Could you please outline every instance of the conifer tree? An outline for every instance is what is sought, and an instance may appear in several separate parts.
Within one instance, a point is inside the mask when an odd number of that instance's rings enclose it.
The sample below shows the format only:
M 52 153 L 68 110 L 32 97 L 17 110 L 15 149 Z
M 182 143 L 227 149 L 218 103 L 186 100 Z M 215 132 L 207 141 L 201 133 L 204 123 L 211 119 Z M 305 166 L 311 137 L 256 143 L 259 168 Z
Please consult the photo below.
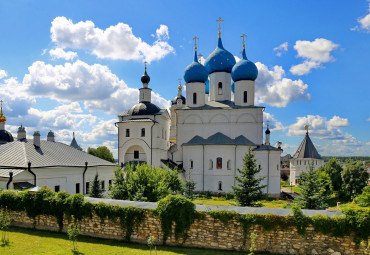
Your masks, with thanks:
M 245 155 L 243 159 L 243 169 L 237 169 L 241 176 L 234 176 L 237 182 L 237 186 L 232 186 L 233 192 L 237 201 L 238 201 L 241 206 L 260 206 L 256 201 L 263 199 L 265 196 L 262 190 L 268 185 L 261 185 L 261 181 L 266 177 L 256 178 L 256 174 L 258 174 L 261 170 L 261 168 L 257 167 L 256 162 L 250 148 L 249 149 L 248 154 Z
M 320 172 L 314 170 L 313 162 L 309 164 L 309 171 L 302 173 L 299 180 L 300 196 L 295 200 L 299 206 L 305 209 L 323 209 L 327 206 L 327 202 L 329 199 L 329 195 L 326 189 L 328 182 L 324 182 L 320 176 Z
M 89 196 L 92 197 L 97 198 L 101 198 L 103 197 L 104 189 L 102 187 L 101 182 L 98 177 L 98 173 L 96 173 L 96 174 L 93 181 L 91 186 L 88 192 Z

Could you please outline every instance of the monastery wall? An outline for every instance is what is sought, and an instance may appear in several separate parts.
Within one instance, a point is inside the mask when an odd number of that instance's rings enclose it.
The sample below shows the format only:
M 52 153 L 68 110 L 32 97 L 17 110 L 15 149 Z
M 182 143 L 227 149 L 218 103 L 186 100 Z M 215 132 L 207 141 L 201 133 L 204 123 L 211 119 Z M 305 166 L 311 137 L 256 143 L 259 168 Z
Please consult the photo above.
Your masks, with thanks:
M 243 248 L 243 229 L 239 222 L 232 220 L 225 224 L 209 215 L 205 215 L 204 219 L 194 222 L 189 232 L 189 237 L 183 245 L 187 247 L 196 247 L 217 249 L 232 250 L 249 249 L 251 243 L 249 235 L 254 231 L 257 235 L 255 251 L 266 251 L 274 253 L 289 254 L 299 254 L 342 255 L 346 254 L 361 255 L 365 254 L 362 248 L 355 245 L 353 241 L 353 235 L 342 237 L 333 237 L 329 235 L 315 232 L 313 227 L 309 226 L 305 236 L 300 235 L 295 228 L 291 227 L 274 231 L 264 231 L 262 227 L 257 225 L 251 228 L 248 233 L 245 246 Z M 80 230 L 82 235 L 100 238 L 123 240 L 124 236 L 119 221 L 113 222 L 107 219 L 102 224 L 99 216 L 93 215 L 92 219 L 88 218 L 84 218 L 80 223 Z M 149 236 L 155 237 L 158 245 L 162 244 L 162 238 L 163 234 L 159 218 L 153 215 L 152 211 L 147 211 L 145 219 L 138 228 L 134 228 L 134 232 L 131 236 L 131 241 L 139 243 L 146 243 Z M 11 212 L 13 220 L 12 225 L 27 228 L 33 228 L 54 231 L 58 231 L 58 225 L 55 217 L 42 215 L 36 217 L 35 224 L 33 219 L 28 217 L 25 212 Z M 182 242 L 181 238 L 177 243 L 173 233 L 167 240 L 167 245 L 176 245 Z M 67 219 L 64 223 L 63 231 L 66 232 L 68 225 Z

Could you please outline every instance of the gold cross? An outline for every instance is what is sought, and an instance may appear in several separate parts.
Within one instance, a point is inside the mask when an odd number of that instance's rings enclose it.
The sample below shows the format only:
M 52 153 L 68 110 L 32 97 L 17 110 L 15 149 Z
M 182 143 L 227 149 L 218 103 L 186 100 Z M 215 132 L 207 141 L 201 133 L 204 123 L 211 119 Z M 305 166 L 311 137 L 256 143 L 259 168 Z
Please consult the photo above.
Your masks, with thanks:
M 225 20 L 220 19 L 222 18 L 221 17 L 217 20 L 215 21 L 219 22 L 219 38 L 221 38 L 221 22 Z
M 197 41 L 199 38 L 195 36 L 193 39 L 195 42 L 195 50 L 197 50 Z
M 200 53 L 198 54 L 199 58 L 199 62 L 201 65 L 201 57 L 204 56 Z
M 305 125 L 306 133 L 308 133 L 308 131 L 309 125 Z
M 243 39 L 243 49 L 245 49 L 245 37 L 246 37 L 248 36 L 243 33 L 243 35 L 241 36 Z
M 147 63 L 149 63 L 145 60 L 144 62 L 145 66 L 145 73 L 147 70 Z

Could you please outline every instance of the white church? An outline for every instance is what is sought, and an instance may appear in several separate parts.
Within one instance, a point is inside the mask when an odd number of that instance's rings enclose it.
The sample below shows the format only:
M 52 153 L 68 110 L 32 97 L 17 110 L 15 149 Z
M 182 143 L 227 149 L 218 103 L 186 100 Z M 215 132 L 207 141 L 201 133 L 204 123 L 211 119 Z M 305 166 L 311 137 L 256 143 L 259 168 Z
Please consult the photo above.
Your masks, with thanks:
M 243 157 L 251 147 L 258 165 L 262 170 L 257 177 L 266 177 L 263 182 L 267 185 L 265 192 L 277 197 L 280 193 L 280 156 L 282 149 L 270 146 L 270 129 L 265 130 L 265 142 L 263 142 L 263 112 L 265 107 L 255 105 L 255 81 L 258 75 L 257 66 L 246 57 L 244 39 L 243 46 L 242 58 L 237 64 L 233 55 L 223 47 L 220 27 L 217 48 L 209 55 L 204 64 L 200 63 L 197 58 L 197 45 L 195 44 L 194 61 L 185 69 L 184 78 L 186 85 L 186 97 L 183 96 L 181 83 L 178 89 L 178 94 L 173 101 L 169 113 L 167 109 L 161 109 L 151 102 L 151 90 L 149 86 L 150 78 L 145 67 L 145 72 L 141 79 L 143 86 L 140 90 L 139 103 L 118 116 L 118 159 L 120 164 L 147 162 L 150 165 L 158 167 L 168 166 L 172 168 L 176 167 L 182 170 L 184 176 L 189 176 L 196 181 L 196 191 L 226 192 L 232 191 L 231 186 L 236 184 L 234 176 L 238 174 L 237 169 L 243 168 Z

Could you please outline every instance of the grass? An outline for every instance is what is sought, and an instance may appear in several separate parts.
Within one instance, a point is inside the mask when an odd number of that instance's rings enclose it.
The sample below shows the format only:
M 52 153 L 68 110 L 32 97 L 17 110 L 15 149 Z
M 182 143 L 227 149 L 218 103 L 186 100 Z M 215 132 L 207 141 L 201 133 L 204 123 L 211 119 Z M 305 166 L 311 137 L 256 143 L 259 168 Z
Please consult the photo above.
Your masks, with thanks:
M 198 198 L 193 201 L 196 204 L 210 205 L 221 206 L 237 206 L 237 201 L 233 199 L 231 199 L 227 200 L 225 197 L 221 197 L 213 196 L 210 198 Z M 272 200 L 263 200 L 259 202 L 261 202 L 263 207 L 270 208 L 290 208 L 292 204 L 292 203 L 285 200 L 276 200 L 270 199 Z
M 0 254 L 5 255 L 5 254 L 20 255 L 29 254 L 27 255 L 38 254 L 50 255 L 69 254 L 78 254 L 82 255 L 87 254 L 112 254 L 147 255 L 151 254 L 149 247 L 144 245 L 128 243 L 112 240 L 98 239 L 80 236 L 78 242 L 78 252 L 72 252 L 73 247 L 71 241 L 69 241 L 65 233 L 58 233 L 31 229 L 11 228 L 9 234 L 10 241 L 8 245 L 0 246 Z M 157 255 L 174 255 L 178 254 L 187 255 L 236 255 L 247 254 L 246 252 L 214 250 L 208 249 L 184 248 L 179 247 L 157 246 Z M 255 254 L 268 255 L 274 255 L 269 253 L 257 253 Z M 152 254 L 155 254 L 154 250 Z

